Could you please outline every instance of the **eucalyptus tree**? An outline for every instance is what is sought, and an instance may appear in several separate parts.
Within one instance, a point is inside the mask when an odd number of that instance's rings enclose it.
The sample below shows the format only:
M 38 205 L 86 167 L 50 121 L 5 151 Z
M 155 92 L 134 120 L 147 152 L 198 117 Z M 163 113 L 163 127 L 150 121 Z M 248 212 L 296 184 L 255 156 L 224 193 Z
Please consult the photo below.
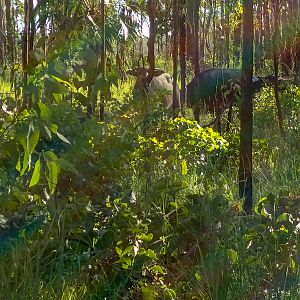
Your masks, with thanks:
M 242 64 L 242 97 L 240 111 L 240 153 L 239 176 L 239 193 L 241 198 L 244 198 L 244 211 L 248 214 L 252 212 L 253 198 L 252 162 L 252 146 L 253 124 L 253 111 L 252 88 L 253 64 L 253 37 L 254 33 L 253 18 L 253 0 L 243 0 L 243 41 Z

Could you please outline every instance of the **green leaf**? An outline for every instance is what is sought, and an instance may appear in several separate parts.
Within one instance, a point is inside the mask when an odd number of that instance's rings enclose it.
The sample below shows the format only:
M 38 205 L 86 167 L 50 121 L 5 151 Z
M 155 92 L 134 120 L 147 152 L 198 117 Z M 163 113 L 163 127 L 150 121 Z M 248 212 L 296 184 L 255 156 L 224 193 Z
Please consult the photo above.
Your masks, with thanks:
M 58 158 L 58 163 L 60 167 L 60 169 L 71 172 L 76 175 L 78 175 L 78 172 L 74 165 L 68 161 L 64 159 L 60 158 Z
M 32 177 L 31 176 L 31 180 L 29 186 L 30 187 L 31 187 L 35 185 L 39 182 L 41 169 L 41 164 L 40 159 L 38 159 L 35 165 Z
M 27 137 L 27 143 L 28 161 L 30 165 L 31 159 L 31 155 L 35 148 L 39 140 L 40 132 L 40 130 L 38 126 L 34 126 L 32 122 L 31 122 L 29 126 Z
M 48 151 L 44 152 L 44 158 L 46 161 L 55 162 L 58 160 L 57 156 L 51 151 Z
M 56 134 L 57 134 L 58 127 L 59 126 L 55 124 L 51 124 L 50 127 L 51 131 Z
M 186 176 L 188 173 L 188 169 L 186 160 L 182 160 L 181 164 L 182 174 L 184 176 Z
M 166 272 L 163 267 L 159 265 L 156 265 L 150 268 L 150 270 L 156 274 L 154 275 L 159 275 L 159 274 L 163 275 L 167 273 Z
M 38 105 L 39 105 L 40 113 L 40 115 L 41 119 L 49 124 L 53 123 L 52 122 L 52 113 L 51 111 L 45 104 L 40 102 Z
M 122 256 L 123 256 L 129 253 L 133 253 L 133 246 L 130 246 L 126 247 L 126 249 L 122 252 Z
M 68 86 L 74 91 L 78 90 L 69 82 L 59 78 L 60 77 L 57 77 L 53 75 L 52 74 L 52 78 L 54 78 L 56 80 L 60 83 L 62 83 Z
M 19 155 L 17 163 L 16 168 L 17 171 L 21 172 L 21 162 L 20 155 Z
M 26 171 L 29 165 L 29 160 L 28 156 L 27 151 L 24 153 L 23 162 L 22 169 L 20 173 L 21 176 L 24 175 L 24 174 Z
M 56 162 L 47 161 L 46 166 L 47 164 L 48 172 L 47 176 L 49 189 L 50 190 L 50 194 L 53 194 L 55 191 L 57 184 L 57 182 L 59 170 L 58 166 Z
M 230 248 L 227 252 L 230 259 L 232 263 L 237 263 L 238 258 L 238 254 L 235 250 L 231 249 Z
M 154 260 L 157 260 L 158 259 L 156 254 L 153 250 L 149 249 L 148 249 L 146 253 L 146 256 Z
M 199 282 L 202 280 L 202 275 L 198 272 L 196 272 L 195 275 L 196 280 Z
M 51 140 L 52 137 L 51 132 L 49 128 L 48 127 L 44 125 L 44 126 L 46 133 Z
M 119 256 L 120 258 L 122 255 L 122 248 L 118 247 L 115 247 L 115 249 L 117 253 Z
M 102 73 L 101 75 L 100 73 L 96 79 L 95 84 L 95 86 L 96 90 L 100 90 L 101 93 L 106 96 L 107 95 L 109 94 L 110 89 L 110 85 L 107 79 L 103 77 Z
M 56 134 L 58 137 L 60 139 L 66 143 L 70 144 L 70 143 L 68 139 L 58 132 Z
M 150 241 L 153 239 L 153 234 L 151 233 L 147 234 L 142 234 L 138 236 L 138 240 L 139 238 L 140 240 L 149 242 Z
M 63 84 L 59 82 L 53 78 L 45 77 L 44 82 L 45 89 L 47 93 L 58 94 L 67 94 L 69 93 L 69 89 Z

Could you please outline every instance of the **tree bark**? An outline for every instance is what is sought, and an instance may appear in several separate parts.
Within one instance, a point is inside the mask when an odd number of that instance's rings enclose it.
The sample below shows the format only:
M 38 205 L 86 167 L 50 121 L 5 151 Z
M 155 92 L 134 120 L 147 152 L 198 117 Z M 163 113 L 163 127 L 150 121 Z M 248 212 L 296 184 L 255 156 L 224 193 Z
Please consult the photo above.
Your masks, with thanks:
M 155 6 L 154 0 L 148 0 L 147 3 L 147 12 L 149 19 L 149 37 L 147 45 L 148 45 L 148 56 L 147 58 L 149 66 L 149 71 L 146 80 L 146 87 L 144 88 L 148 88 L 148 86 L 153 78 L 154 74 L 155 64 L 155 36 L 156 32 L 155 23 L 155 16 L 154 12 Z
M 279 127 L 280 132 L 283 137 L 284 135 L 283 122 L 283 118 L 281 106 L 279 97 L 278 74 L 279 76 L 279 51 L 278 51 L 280 39 L 279 22 L 279 0 L 273 0 L 273 6 L 274 22 L 274 26 L 273 47 L 273 60 L 274 64 L 275 80 L 274 88 L 277 111 Z
M 251 214 L 253 203 L 253 193 L 252 170 L 252 145 L 253 123 L 253 113 L 252 90 L 253 64 L 253 36 L 254 32 L 253 25 L 253 0 L 243 0 L 243 41 L 242 64 L 242 97 L 240 115 L 240 155 L 239 178 L 239 194 L 241 198 L 244 198 L 244 210 L 246 214 Z
M 186 100 L 186 21 L 185 12 L 182 12 L 182 14 L 180 22 L 180 59 L 181 79 L 180 102 L 183 106 L 184 110 L 185 109 L 187 105 Z M 199 64 L 198 62 L 198 66 L 199 68 Z
M 102 31 L 101 42 L 101 72 L 104 79 L 106 79 L 106 51 L 105 38 L 106 40 L 105 33 L 105 18 L 106 14 L 105 5 L 105 0 L 101 0 L 101 27 Z M 105 96 L 104 93 L 101 92 L 100 98 L 99 111 L 99 117 L 100 121 L 104 121 L 105 107 L 105 103 L 104 105 L 105 100 Z
M 24 22 L 23 43 L 22 55 L 23 65 L 23 104 L 24 106 L 29 108 L 31 107 L 31 103 L 29 103 L 26 94 L 25 90 L 27 85 L 28 68 L 29 54 L 29 44 L 28 46 L 29 38 L 29 30 L 30 26 L 29 13 L 29 5 L 28 0 L 24 0 Z
M 177 86 L 178 66 L 178 0 L 173 0 L 172 14 L 173 30 L 173 49 L 172 53 L 173 67 L 173 112 L 175 113 L 176 106 L 177 100 Z
M 0 0 L 0 67 L 2 67 L 4 63 L 4 48 L 5 42 L 4 44 L 5 38 L 3 24 L 3 7 L 2 0 Z

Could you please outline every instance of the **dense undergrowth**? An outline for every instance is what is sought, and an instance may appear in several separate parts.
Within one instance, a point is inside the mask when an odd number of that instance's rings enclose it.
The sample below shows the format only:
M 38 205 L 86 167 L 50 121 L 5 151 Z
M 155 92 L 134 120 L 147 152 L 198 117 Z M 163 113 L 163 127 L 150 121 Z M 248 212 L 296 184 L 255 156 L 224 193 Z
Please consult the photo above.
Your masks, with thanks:
M 280 136 L 276 124 L 276 109 L 271 90 L 266 89 L 255 99 L 254 164 L 255 210 L 252 216 L 243 216 L 237 189 L 238 145 L 238 126 L 223 137 L 211 129 L 204 129 L 194 122 L 184 118 L 171 119 L 156 106 L 150 107 L 145 119 L 142 104 L 131 100 L 129 83 L 124 83 L 120 89 L 115 87 L 105 122 L 100 122 L 95 118 L 88 118 L 82 108 L 83 96 L 75 95 L 73 101 L 68 101 L 65 89 L 68 83 L 44 77 L 45 86 L 31 86 L 40 91 L 45 89 L 46 100 L 36 101 L 31 110 L 25 110 L 13 99 L 2 96 L 0 115 L 0 265 L 0 299 L 297 299 L 299 291 L 299 261 L 300 147 L 299 118 L 300 90 L 291 86 L 281 95 L 285 118 L 285 137 Z M 2 83 L 4 93 L 8 88 Z

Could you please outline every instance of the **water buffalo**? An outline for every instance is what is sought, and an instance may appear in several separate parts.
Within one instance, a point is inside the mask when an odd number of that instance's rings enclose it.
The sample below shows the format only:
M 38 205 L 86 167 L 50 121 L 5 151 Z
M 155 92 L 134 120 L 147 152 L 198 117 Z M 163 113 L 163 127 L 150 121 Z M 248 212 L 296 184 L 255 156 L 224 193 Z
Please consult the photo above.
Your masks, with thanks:
M 235 104 L 240 93 L 241 77 L 241 70 L 237 69 L 210 68 L 202 72 L 187 85 L 187 102 L 189 106 L 193 108 L 195 120 L 199 122 L 200 110 L 206 111 L 215 115 L 216 119 L 212 123 L 218 123 L 218 129 L 221 130 L 220 118 L 226 109 L 229 109 L 228 118 L 227 130 L 229 130 L 229 123 L 231 122 L 232 114 L 232 108 Z M 258 90 L 264 86 L 264 81 L 268 80 L 272 81 L 273 76 L 266 76 L 264 79 L 255 75 L 253 77 L 253 89 L 254 91 Z
M 152 95 L 156 95 L 161 92 L 163 95 L 163 104 L 164 108 L 169 109 L 173 109 L 173 85 L 171 76 L 167 73 L 160 69 L 154 69 L 154 76 L 151 81 L 149 85 L 148 91 L 150 96 Z M 137 79 L 134 88 L 134 95 L 138 94 L 143 95 L 145 92 L 146 83 L 148 72 L 148 68 L 138 68 L 131 70 L 127 71 L 128 74 L 136 77 Z M 175 108 L 179 109 L 181 108 L 180 97 L 179 87 L 177 85 Z

